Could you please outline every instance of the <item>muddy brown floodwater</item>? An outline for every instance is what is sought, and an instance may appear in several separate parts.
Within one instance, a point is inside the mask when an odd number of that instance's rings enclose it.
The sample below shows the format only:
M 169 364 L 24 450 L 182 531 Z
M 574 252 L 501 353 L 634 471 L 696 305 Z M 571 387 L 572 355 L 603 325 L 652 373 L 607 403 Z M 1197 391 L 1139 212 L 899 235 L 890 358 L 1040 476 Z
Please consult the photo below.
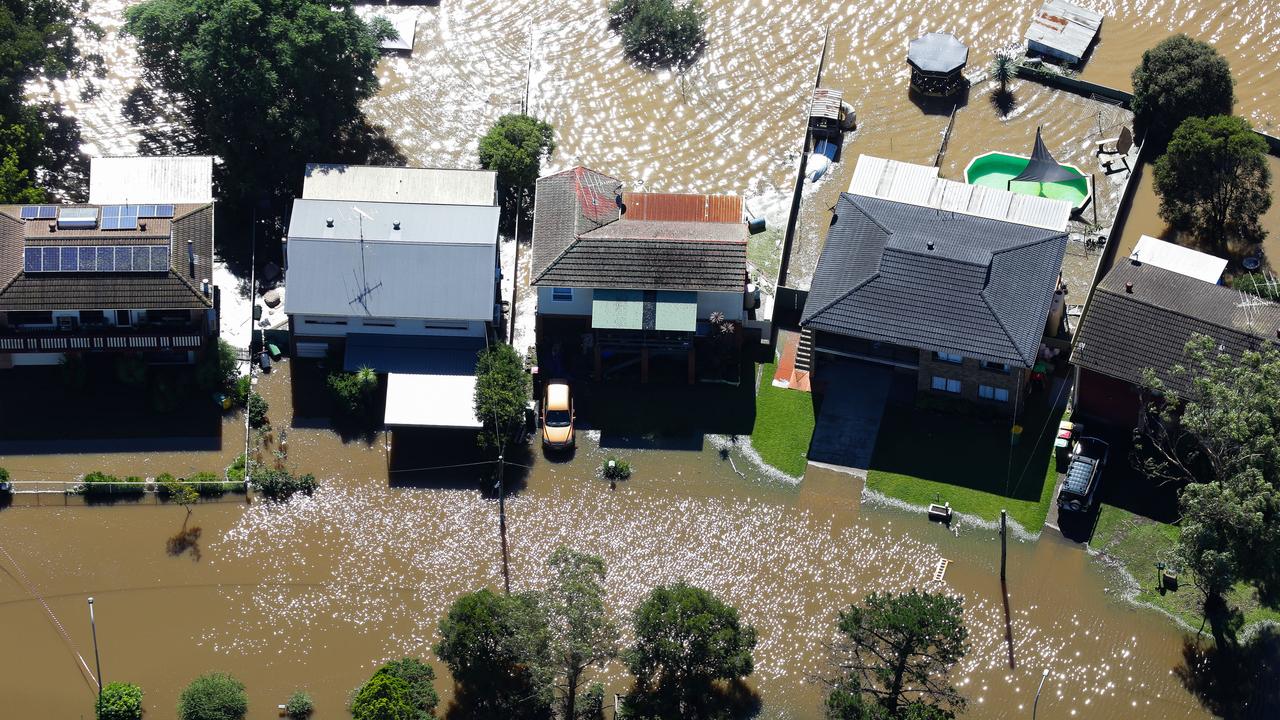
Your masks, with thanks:
M 9 717 L 80 717 L 90 713 L 93 690 L 74 653 L 93 663 L 85 597 L 94 596 L 104 679 L 140 682 L 152 717 L 166 717 L 182 687 L 197 674 L 214 669 L 230 671 L 247 682 L 253 718 L 275 717 L 274 707 L 299 687 L 315 696 L 319 718 L 342 718 L 348 693 L 384 659 L 410 654 L 430 656 L 437 623 L 449 600 L 463 591 L 502 584 L 496 501 L 475 489 L 486 471 L 470 468 L 389 478 L 382 444 L 346 443 L 327 430 L 294 428 L 288 432 L 289 461 L 320 475 L 324 486 L 313 496 L 281 505 L 233 499 L 199 504 L 184 527 L 200 529 L 196 547 L 174 556 L 166 542 L 185 525 L 182 508 L 146 502 L 60 507 L 60 499 L 24 497 L 0 513 L 0 565 L 0 623 L 6 640 L 0 658 L 0 689 Z M 634 478 L 613 488 L 593 475 L 604 454 L 590 434 L 570 462 L 550 462 L 537 455 L 508 505 L 513 589 L 537 588 L 547 579 L 542 562 L 560 543 L 598 553 L 609 563 L 608 603 L 620 621 L 654 585 L 681 580 L 709 587 L 737 606 L 760 633 L 754 684 L 767 719 L 820 717 L 821 687 L 811 679 L 828 671 L 826 645 L 838 610 L 872 591 L 921 587 L 963 595 L 973 648 L 956 673 L 977 718 L 1025 718 L 1042 668 L 1052 669 L 1039 712 L 1042 718 L 1198 718 L 1206 715 L 1175 677 L 1184 635 L 1167 619 L 1117 599 L 1118 580 L 1107 577 L 1080 547 L 1050 538 L 1011 544 L 1008 588 L 1014 669 L 1010 668 L 994 532 L 962 523 L 955 534 L 912 513 L 859 504 L 851 477 L 814 468 L 800 484 L 771 480 L 729 443 L 729 453 L 744 478 L 719 453 L 727 440 L 708 436 L 685 451 L 621 450 L 637 467 Z M 235 451 L 242 426 L 232 417 L 224 427 L 222 452 L 5 456 L 0 461 L 20 479 L 59 478 L 97 468 L 117 474 L 222 466 Z M 289 418 L 289 363 L 261 384 L 276 418 Z M 21 580 L 24 575 L 66 629 L 70 644 Z M 621 667 L 604 673 L 612 692 L 626 689 Z M 932 580 L 939 558 L 952 560 L 943 582 Z M 417 445 L 442 442 L 428 433 L 404 441 Z M 442 669 L 439 689 L 448 696 L 448 674 Z

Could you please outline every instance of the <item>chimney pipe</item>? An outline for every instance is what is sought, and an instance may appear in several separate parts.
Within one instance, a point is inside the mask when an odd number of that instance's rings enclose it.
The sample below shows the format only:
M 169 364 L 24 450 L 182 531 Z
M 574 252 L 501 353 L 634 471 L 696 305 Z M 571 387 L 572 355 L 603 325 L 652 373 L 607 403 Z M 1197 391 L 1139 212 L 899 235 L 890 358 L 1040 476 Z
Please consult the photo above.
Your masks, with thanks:
M 211 286 L 209 278 L 204 278 L 201 283 L 201 290 L 203 294 L 207 297 L 209 296 L 211 291 Z
M 1133 282 L 1126 282 L 1125 287 L 1126 293 L 1131 294 L 1133 293 Z
M 927 248 L 930 250 L 934 250 L 935 244 L 934 246 L 934 241 L 930 240 L 927 243 Z
M 401 229 L 401 225 L 400 221 L 394 221 L 393 224 L 393 230 L 397 230 L 397 231 Z
M 325 219 L 326 227 L 330 228 L 334 227 L 334 218 L 330 217 Z

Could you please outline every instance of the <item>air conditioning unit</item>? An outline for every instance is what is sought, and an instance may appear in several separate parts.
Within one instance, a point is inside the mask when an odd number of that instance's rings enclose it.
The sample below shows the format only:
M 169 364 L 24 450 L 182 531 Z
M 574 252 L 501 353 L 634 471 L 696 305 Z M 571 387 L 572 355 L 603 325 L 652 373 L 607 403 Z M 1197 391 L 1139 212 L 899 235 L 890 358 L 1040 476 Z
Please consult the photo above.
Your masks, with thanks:
M 77 326 L 77 320 L 75 317 L 65 316 L 61 316 L 57 318 L 57 326 L 59 331 L 68 332 L 76 330 Z

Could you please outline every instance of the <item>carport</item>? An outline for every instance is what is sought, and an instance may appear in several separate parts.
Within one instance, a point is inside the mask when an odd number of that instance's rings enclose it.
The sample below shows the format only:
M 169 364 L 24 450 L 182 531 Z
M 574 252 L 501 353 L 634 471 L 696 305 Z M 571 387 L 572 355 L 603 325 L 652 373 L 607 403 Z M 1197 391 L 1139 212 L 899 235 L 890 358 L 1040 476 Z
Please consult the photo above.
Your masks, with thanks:
M 423 427 L 476 429 L 483 425 L 473 414 L 477 355 L 484 346 L 482 338 L 403 336 L 388 334 L 355 334 L 349 335 L 343 368 L 351 372 L 366 366 L 387 375 L 387 395 L 383 424 L 388 427 Z

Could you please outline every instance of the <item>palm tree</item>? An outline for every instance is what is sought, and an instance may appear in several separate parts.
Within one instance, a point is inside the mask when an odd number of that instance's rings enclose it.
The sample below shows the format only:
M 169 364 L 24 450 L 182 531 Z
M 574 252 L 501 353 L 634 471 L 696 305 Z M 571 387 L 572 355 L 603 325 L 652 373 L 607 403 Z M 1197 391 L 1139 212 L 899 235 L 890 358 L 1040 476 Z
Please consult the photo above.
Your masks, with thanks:
M 1014 74 L 1015 65 L 1012 57 L 1004 53 L 997 53 L 994 60 L 991 71 L 992 77 L 1000 83 L 1000 93 L 1007 92 L 1007 88 L 1009 81 L 1013 78 Z

